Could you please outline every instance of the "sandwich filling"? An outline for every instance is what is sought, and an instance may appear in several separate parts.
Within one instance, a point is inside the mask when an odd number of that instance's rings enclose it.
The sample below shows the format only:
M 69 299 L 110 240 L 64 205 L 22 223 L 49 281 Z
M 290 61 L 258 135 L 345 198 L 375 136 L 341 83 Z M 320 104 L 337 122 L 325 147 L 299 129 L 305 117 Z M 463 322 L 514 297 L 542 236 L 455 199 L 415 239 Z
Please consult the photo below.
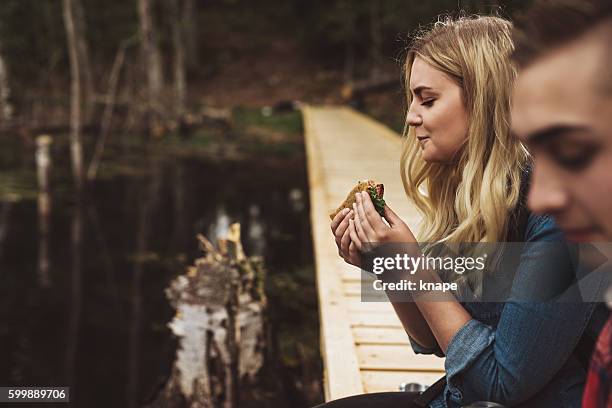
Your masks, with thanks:
M 362 181 L 359 181 L 355 187 L 350 192 L 345 200 L 334 212 L 330 214 L 330 219 L 333 219 L 341 211 L 346 208 L 352 209 L 352 207 L 355 202 L 355 193 L 360 192 L 367 191 L 371 198 L 377 212 L 382 216 L 384 215 L 385 202 L 383 198 L 384 192 L 384 185 L 371 180 L 366 180 Z

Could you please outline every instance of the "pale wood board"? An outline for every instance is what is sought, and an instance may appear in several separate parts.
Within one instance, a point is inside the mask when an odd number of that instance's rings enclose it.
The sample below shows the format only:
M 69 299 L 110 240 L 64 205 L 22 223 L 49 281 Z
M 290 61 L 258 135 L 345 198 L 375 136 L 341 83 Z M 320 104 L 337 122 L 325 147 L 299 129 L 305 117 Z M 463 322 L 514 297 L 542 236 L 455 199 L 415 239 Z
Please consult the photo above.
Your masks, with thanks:
M 401 382 L 416 382 L 431 384 L 443 374 L 443 360 L 433 356 L 416 355 L 409 345 L 407 336 L 389 303 L 373 302 L 362 302 L 360 286 L 361 274 L 360 269 L 347 264 L 340 258 L 331 233 L 329 213 L 337 208 L 358 180 L 373 179 L 385 184 L 385 200 L 413 230 L 417 230 L 421 218 L 405 197 L 399 171 L 399 159 L 401 151 L 401 138 L 388 128 L 366 116 L 346 107 L 322 107 L 304 106 L 303 111 L 311 206 L 311 218 L 321 325 L 321 349 L 324 365 L 325 399 L 331 400 L 365 392 L 396 391 Z
M 376 370 L 403 371 L 438 372 L 444 372 L 443 359 L 433 355 L 416 355 L 411 348 L 403 345 L 376 345 L 365 344 L 357 346 L 357 351 L 359 363 L 361 369 Z
M 355 339 L 355 343 L 359 345 L 367 344 L 374 345 L 383 345 L 387 344 L 392 345 L 400 345 L 409 346 L 409 340 L 404 328 L 384 328 L 384 329 L 376 327 L 353 327 L 353 334 Z
M 431 385 L 442 377 L 445 373 L 415 372 L 408 373 L 399 371 L 362 370 L 361 374 L 364 382 L 364 389 L 366 393 L 394 391 L 398 391 L 401 383 L 417 383 L 427 385 Z
M 400 322 L 395 313 L 391 313 L 383 311 L 378 311 L 375 310 L 371 311 L 349 311 L 349 316 L 351 327 L 367 327 L 390 328 L 401 328 L 403 327 Z

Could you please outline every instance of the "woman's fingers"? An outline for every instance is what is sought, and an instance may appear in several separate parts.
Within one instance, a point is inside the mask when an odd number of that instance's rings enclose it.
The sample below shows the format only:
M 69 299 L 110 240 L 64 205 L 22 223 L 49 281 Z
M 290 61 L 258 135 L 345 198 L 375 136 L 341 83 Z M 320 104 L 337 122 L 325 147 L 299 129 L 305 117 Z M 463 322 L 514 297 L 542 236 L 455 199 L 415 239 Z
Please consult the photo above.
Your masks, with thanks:
M 358 229 L 360 226 L 367 238 L 363 241 L 369 242 L 373 242 L 375 237 L 375 232 L 366 216 L 365 211 L 363 205 L 363 199 L 360 193 L 356 193 L 356 204 L 354 204 L 354 212 L 359 218 L 359 220 L 355 219 L 358 224 Z
M 351 241 L 349 228 L 346 228 L 344 233 L 342 237 L 341 236 L 340 246 L 341 256 L 345 258 L 348 257 L 349 251 L 349 246 Z
M 393 227 L 397 224 L 402 221 L 396 213 L 387 205 L 385 205 L 384 210 L 384 217 L 389 223 L 391 227 Z
M 353 224 L 355 228 L 356 234 L 360 243 L 361 251 L 364 252 L 370 251 L 371 247 L 372 239 L 368 235 L 363 227 L 359 213 L 355 211 L 355 217 L 353 221 Z
M 336 232 L 335 231 L 343 220 L 350 210 L 349 208 L 346 208 L 336 214 L 331 223 L 331 229 L 334 234 Z
M 336 216 L 332 222 L 332 231 L 335 237 L 335 241 L 338 247 L 340 248 L 342 238 L 344 235 L 348 227 L 348 222 L 353 216 L 352 210 L 345 209 L 346 213 L 344 210 Z M 344 216 L 340 217 L 343 212 Z M 338 218 L 340 220 L 338 223 Z
M 354 220 L 349 220 L 349 233 L 351 240 L 351 247 L 353 244 L 357 250 L 361 251 L 362 249 L 362 244 L 357 233 Z M 349 249 L 350 251 L 350 247 L 349 245 Z
M 349 255 L 350 263 L 356 266 L 361 266 L 361 258 L 360 251 L 358 250 L 356 245 L 354 241 L 351 241 L 350 245 L 349 246 Z
M 361 201 L 363 209 L 364 214 L 363 215 L 374 230 L 378 230 L 381 228 L 387 228 L 383 221 L 381 216 L 376 210 L 370 196 L 367 192 L 361 192 Z

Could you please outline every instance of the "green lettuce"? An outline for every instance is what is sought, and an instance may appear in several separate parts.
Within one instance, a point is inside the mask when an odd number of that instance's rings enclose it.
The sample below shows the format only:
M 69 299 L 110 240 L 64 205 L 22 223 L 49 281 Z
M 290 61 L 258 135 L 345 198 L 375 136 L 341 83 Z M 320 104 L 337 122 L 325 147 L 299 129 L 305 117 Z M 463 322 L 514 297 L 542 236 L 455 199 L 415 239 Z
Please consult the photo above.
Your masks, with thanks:
M 384 208 L 386 204 L 384 199 L 377 196 L 375 187 L 370 186 L 369 188 L 368 186 L 368 191 L 371 197 L 376 210 L 381 216 L 381 217 L 384 216 Z

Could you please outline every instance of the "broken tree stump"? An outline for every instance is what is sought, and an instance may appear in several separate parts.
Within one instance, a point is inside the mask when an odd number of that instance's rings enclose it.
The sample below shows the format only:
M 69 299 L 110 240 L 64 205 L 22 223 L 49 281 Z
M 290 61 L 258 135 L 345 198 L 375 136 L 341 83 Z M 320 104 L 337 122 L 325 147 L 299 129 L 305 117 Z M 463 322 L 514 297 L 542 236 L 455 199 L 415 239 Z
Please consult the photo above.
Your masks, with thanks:
M 265 275 L 263 261 L 261 257 L 247 257 L 244 253 L 240 239 L 240 224 L 231 224 L 227 239 L 219 239 L 217 248 L 203 236 L 197 236 L 205 256 L 196 260 L 195 265 L 188 268 L 187 272 L 172 281 L 166 291 L 167 297 L 177 313 L 169 326 L 180 341 L 170 378 L 152 406 L 182 406 L 203 408 L 214 407 L 232 408 L 238 406 L 240 387 L 253 383 L 264 363 L 265 337 L 265 321 L 264 316 L 266 301 L 263 284 Z

